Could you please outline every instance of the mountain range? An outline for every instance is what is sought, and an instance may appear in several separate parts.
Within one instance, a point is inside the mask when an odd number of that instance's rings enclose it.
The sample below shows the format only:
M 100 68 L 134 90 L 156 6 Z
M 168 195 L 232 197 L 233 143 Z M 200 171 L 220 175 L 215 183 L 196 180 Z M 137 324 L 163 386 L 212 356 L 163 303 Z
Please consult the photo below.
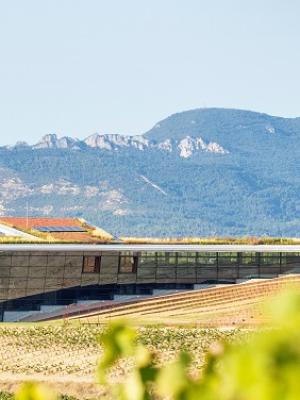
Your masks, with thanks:
M 33 145 L 22 142 L 0 148 L 0 215 L 23 215 L 29 211 L 30 215 L 67 216 L 82 217 L 118 236 L 239 236 L 248 235 L 300 236 L 300 118 L 284 118 L 243 110 L 206 108 L 177 113 L 159 122 L 149 131 L 140 135 L 94 134 L 83 140 L 49 134 Z

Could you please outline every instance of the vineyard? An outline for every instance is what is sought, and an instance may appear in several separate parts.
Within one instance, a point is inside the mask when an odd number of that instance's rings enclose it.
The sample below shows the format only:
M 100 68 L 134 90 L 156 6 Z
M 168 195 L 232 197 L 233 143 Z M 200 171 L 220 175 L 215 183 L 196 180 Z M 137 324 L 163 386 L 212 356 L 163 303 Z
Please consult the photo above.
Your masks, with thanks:
M 250 400 L 254 398 L 251 391 L 261 390 L 263 394 L 264 386 L 257 390 L 256 385 L 265 385 L 271 393 L 256 400 L 272 400 L 276 398 L 297 399 L 300 392 L 298 373 L 300 350 L 298 342 L 300 323 L 300 299 L 298 292 L 300 280 L 296 274 L 271 280 L 257 281 L 236 285 L 228 285 L 196 291 L 179 293 L 147 299 L 104 309 L 88 311 L 83 315 L 40 323 L 1 324 L 0 329 L 0 400 L 12 400 L 10 393 L 14 393 L 22 382 L 35 381 L 47 385 L 61 395 L 63 400 L 82 399 L 102 399 L 141 400 L 157 398 L 152 396 L 153 387 L 167 396 L 158 398 L 183 399 L 197 399 L 200 392 L 205 394 L 204 399 L 233 400 L 239 398 Z M 292 384 L 297 397 L 274 397 L 274 393 L 285 390 Z M 54 397 L 23 395 L 15 400 L 50 400 Z M 243 397 L 235 394 L 248 391 L 248 384 L 252 387 L 249 396 Z M 281 376 L 282 382 L 274 383 L 274 375 Z M 229 390 L 229 394 L 223 396 L 222 385 Z M 274 324 L 278 325 L 275 330 L 269 329 Z M 215 366 L 223 363 L 224 367 L 220 368 Z M 265 374 L 264 381 L 258 378 Z M 181 397 L 181 393 L 186 393 L 186 397 Z M 295 378 L 295 384 L 289 381 Z M 287 288 L 291 294 L 285 293 Z M 268 298 L 269 306 L 265 304 Z
M 98 387 L 95 383 L 95 373 L 97 361 L 101 356 L 103 351 L 98 339 L 104 328 L 92 324 L 84 325 L 74 323 L 70 324 L 35 326 L 20 326 L 16 325 L 0 327 L 0 391 L 14 391 L 22 381 L 32 379 L 49 384 L 60 392 L 80 398 L 90 398 L 100 395 L 105 396 L 105 390 Z M 242 333 L 237 330 L 229 330 L 223 331 L 212 329 L 161 328 L 149 327 L 139 329 L 138 340 L 156 355 L 158 365 L 173 360 L 183 349 L 194 354 L 193 368 L 196 372 L 203 365 L 205 353 L 211 344 L 217 341 L 225 339 L 231 341 L 240 337 Z M 113 382 L 122 380 L 131 367 L 130 361 L 121 362 L 115 369 L 111 377 Z
M 172 326 L 190 326 L 219 328 L 224 327 L 252 328 L 268 322 L 268 316 L 262 309 L 263 301 L 287 287 L 300 287 L 300 275 L 290 275 L 267 280 L 251 280 L 245 283 L 220 285 L 205 289 L 177 293 L 134 301 L 126 304 L 92 306 L 80 309 L 79 313 L 71 317 L 86 323 L 107 323 L 112 320 L 122 318 L 130 319 L 134 323 L 139 325 L 160 324 Z

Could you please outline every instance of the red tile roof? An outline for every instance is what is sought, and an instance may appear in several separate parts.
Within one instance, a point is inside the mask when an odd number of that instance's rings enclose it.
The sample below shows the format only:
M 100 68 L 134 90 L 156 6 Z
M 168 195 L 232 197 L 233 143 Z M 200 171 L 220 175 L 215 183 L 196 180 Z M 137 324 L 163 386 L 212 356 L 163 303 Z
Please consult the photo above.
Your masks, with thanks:
M 95 227 L 82 222 L 78 219 L 74 218 L 46 218 L 32 217 L 28 218 L 24 217 L 0 217 L 0 223 L 6 224 L 20 230 L 30 231 L 35 227 L 45 227 L 49 226 L 64 227 L 72 227 L 76 226 L 80 227 L 84 226 L 87 230 L 91 231 L 95 229 Z M 51 236 L 54 240 L 72 242 L 88 242 L 93 243 L 106 242 L 112 237 L 106 232 L 101 230 L 103 235 L 99 234 L 96 237 L 89 232 L 51 232 L 47 233 L 47 237 Z
M 20 229 L 30 230 L 34 227 L 51 226 L 82 226 L 82 223 L 78 219 L 72 218 L 38 218 L 32 217 L 28 218 L 24 217 L 0 217 L 0 222 L 2 222 Z
M 73 242 L 86 243 L 93 243 L 102 242 L 104 241 L 87 233 L 75 232 L 53 232 L 49 235 L 51 235 L 51 237 L 59 241 Z

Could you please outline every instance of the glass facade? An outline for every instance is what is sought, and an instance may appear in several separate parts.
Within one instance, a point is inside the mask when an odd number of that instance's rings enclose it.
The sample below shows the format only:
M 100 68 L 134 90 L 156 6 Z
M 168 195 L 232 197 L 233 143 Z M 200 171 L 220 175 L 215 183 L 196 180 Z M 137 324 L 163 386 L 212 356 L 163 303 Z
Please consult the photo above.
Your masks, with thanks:
M 110 299 L 117 293 L 143 293 L 155 287 L 186 285 L 209 282 L 234 282 L 239 279 L 260 278 L 269 278 L 288 273 L 300 273 L 300 252 L 222 252 L 168 251 L 142 251 L 138 252 L 124 251 L 78 252 L 16 252 L 0 252 L 0 318 L 2 309 L 37 309 L 42 304 L 69 304 L 81 300 Z
M 259 267 L 263 268 L 268 266 L 281 268 L 283 273 L 287 265 L 298 267 L 300 260 L 300 253 L 263 253 L 247 252 L 243 253 L 233 252 L 212 252 L 208 253 L 198 252 L 120 252 L 117 254 L 118 262 L 118 273 L 137 273 L 139 268 L 156 267 L 164 267 L 208 268 L 219 268 L 234 267 L 247 270 L 247 268 L 255 267 Z M 106 263 L 108 259 L 109 255 L 103 256 L 103 262 L 102 261 L 102 256 L 91 256 L 87 255 L 82 257 L 82 273 L 100 273 L 102 263 Z M 54 275 L 59 274 L 59 270 L 53 272 Z M 52 263 L 47 259 L 48 266 Z M 64 260 L 60 260 L 62 265 Z M 19 271 L 15 270 L 16 274 Z

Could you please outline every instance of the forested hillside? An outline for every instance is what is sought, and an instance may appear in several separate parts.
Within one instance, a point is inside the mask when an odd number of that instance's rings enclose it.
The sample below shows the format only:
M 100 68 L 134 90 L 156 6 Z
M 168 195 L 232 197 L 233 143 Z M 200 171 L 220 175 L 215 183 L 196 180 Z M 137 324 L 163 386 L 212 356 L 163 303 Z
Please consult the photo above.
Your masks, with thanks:
M 46 135 L 37 145 L 31 146 L 19 142 L 15 147 L 0 147 L 0 213 L 8 215 L 24 215 L 28 206 L 31 215 L 62 215 L 79 216 L 99 225 L 116 235 L 160 236 L 255 235 L 270 235 L 299 236 L 300 227 L 300 166 L 299 157 L 300 135 L 300 118 L 287 119 L 246 111 L 218 109 L 199 109 L 176 114 L 158 123 L 148 132 L 142 136 L 93 135 L 82 141 L 69 138 L 58 138 L 54 135 Z

